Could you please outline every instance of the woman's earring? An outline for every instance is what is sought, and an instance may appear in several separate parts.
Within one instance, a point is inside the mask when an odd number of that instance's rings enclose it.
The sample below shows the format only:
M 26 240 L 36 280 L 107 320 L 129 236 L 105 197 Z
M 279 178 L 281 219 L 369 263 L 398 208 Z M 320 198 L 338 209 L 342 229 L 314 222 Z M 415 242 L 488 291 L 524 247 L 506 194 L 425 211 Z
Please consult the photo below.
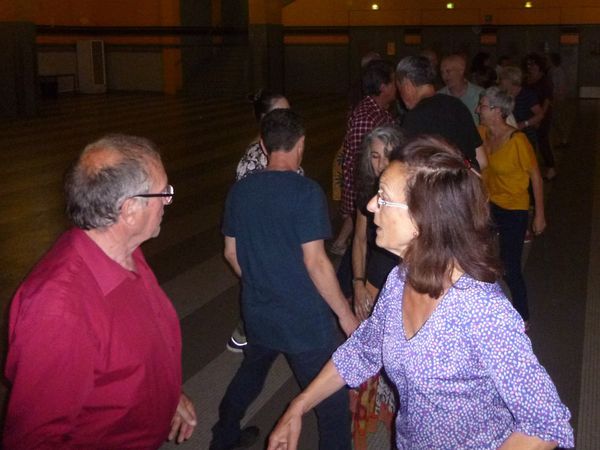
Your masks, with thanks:
M 414 231 L 413 234 L 413 238 L 417 238 L 419 234 L 417 231 Z

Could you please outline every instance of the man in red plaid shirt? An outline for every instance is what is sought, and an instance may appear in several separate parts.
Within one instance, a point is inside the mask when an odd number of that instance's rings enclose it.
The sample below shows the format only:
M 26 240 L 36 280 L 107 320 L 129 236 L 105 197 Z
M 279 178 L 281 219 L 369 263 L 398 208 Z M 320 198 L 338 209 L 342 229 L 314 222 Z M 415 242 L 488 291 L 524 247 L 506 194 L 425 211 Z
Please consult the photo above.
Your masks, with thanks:
M 393 65 L 387 61 L 377 60 L 371 62 L 365 67 L 362 77 L 362 85 L 364 97 L 353 111 L 348 121 L 346 134 L 343 145 L 343 179 L 342 202 L 340 211 L 343 216 L 354 217 L 356 193 L 355 188 L 355 167 L 359 157 L 361 145 L 364 136 L 377 127 L 393 123 L 393 116 L 387 111 L 396 98 L 395 73 Z

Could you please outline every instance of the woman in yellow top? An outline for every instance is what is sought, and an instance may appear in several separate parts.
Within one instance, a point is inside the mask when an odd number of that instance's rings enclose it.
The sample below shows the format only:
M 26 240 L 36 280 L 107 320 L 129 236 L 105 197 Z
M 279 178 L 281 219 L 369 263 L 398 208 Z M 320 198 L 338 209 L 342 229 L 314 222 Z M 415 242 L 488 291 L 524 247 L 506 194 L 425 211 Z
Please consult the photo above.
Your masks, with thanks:
M 535 211 L 532 230 L 536 236 L 542 233 L 546 226 L 543 201 L 543 182 L 533 149 L 525 134 L 506 123 L 506 119 L 511 113 L 514 106 L 514 99 L 496 87 L 492 87 L 483 92 L 476 110 L 480 117 L 480 132 L 489 163 L 482 173 L 484 181 L 489 193 L 492 216 L 499 235 L 500 256 L 504 267 L 504 278 L 509 288 L 514 306 L 528 326 L 529 314 L 527 300 L 527 292 L 521 268 L 521 258 L 524 240 L 528 224 L 528 214 L 530 198 L 528 190 L 531 181 Z

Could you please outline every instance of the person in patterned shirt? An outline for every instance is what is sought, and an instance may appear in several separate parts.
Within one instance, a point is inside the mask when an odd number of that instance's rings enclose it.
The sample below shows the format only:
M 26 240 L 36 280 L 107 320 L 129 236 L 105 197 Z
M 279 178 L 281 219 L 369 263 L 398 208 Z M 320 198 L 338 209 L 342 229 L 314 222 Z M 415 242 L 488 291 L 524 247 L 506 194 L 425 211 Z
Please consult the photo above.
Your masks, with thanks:
M 365 96 L 353 111 L 348 121 L 346 134 L 343 145 L 343 174 L 344 184 L 342 192 L 342 200 L 341 211 L 342 215 L 354 217 L 356 209 L 355 204 L 356 197 L 355 184 L 355 167 L 358 160 L 363 137 L 377 127 L 392 124 L 394 119 L 388 110 L 396 98 L 396 91 L 394 69 L 392 64 L 383 60 L 374 60 L 367 65 L 362 76 L 362 85 Z
M 535 356 L 521 318 L 511 305 L 497 282 L 500 272 L 489 222 L 486 191 L 481 180 L 457 149 L 438 139 L 426 136 L 411 142 L 402 150 L 398 161 L 392 161 L 380 179 L 379 190 L 367 205 L 377 227 L 376 244 L 404 258 L 402 264 L 389 275 L 372 314 L 333 355 L 319 375 L 291 404 L 270 436 L 268 450 L 296 449 L 303 414 L 345 385 L 357 386 L 383 368 L 398 391 L 399 409 L 396 419 L 396 445 L 397 449 L 532 449 L 573 448 L 574 442 L 569 410 L 560 400 L 554 384 Z
M 340 232 L 332 244 L 330 250 L 333 254 L 344 255 L 338 267 L 338 279 L 346 296 L 351 295 L 351 251 L 347 247 L 347 242 L 353 231 L 353 219 L 356 215 L 356 200 L 357 194 L 355 185 L 356 169 L 357 162 L 360 158 L 360 151 L 363 139 L 369 132 L 378 127 L 393 124 L 393 118 L 388 110 L 396 98 L 395 76 L 393 65 L 385 60 L 373 60 L 365 66 L 361 79 L 364 97 L 355 108 L 349 118 L 345 138 L 342 145 L 342 190 L 340 212 L 343 222 Z

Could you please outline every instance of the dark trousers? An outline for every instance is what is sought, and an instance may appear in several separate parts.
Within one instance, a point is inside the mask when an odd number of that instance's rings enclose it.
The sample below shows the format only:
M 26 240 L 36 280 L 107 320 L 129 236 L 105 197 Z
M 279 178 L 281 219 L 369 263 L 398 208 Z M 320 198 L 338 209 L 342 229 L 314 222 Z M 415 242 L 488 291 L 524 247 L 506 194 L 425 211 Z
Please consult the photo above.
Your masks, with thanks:
M 343 293 L 346 298 L 351 298 L 353 295 L 353 282 L 352 253 L 352 243 L 350 243 L 341 259 L 336 273 L 339 284 Z
M 551 120 L 548 116 L 542 122 L 539 127 L 536 131 L 538 143 L 538 148 L 544 161 L 544 165 L 548 168 L 554 168 L 555 164 L 553 152 L 550 140 Z
M 521 268 L 522 262 L 522 258 L 523 244 L 528 224 L 528 211 L 524 210 L 510 210 L 504 209 L 492 203 L 491 210 L 496 229 L 499 235 L 499 245 L 500 257 L 504 267 L 504 279 L 509 288 L 511 294 L 513 305 L 526 322 L 529 318 L 528 304 L 527 297 L 527 291 Z
M 240 436 L 240 422 L 249 406 L 261 392 L 268 373 L 273 363 L 280 352 L 261 346 L 248 343 L 244 350 L 244 360 L 229 386 L 219 408 L 219 420 L 212 429 L 213 437 L 210 448 L 218 449 L 227 448 L 234 444 Z M 318 422 L 319 434 L 319 448 L 323 450 L 351 450 L 351 436 L 348 391 L 344 388 L 331 396 L 315 408 Z M 314 379 L 331 356 L 332 349 L 324 349 L 294 354 L 288 353 L 284 354 L 301 388 L 304 389 Z

